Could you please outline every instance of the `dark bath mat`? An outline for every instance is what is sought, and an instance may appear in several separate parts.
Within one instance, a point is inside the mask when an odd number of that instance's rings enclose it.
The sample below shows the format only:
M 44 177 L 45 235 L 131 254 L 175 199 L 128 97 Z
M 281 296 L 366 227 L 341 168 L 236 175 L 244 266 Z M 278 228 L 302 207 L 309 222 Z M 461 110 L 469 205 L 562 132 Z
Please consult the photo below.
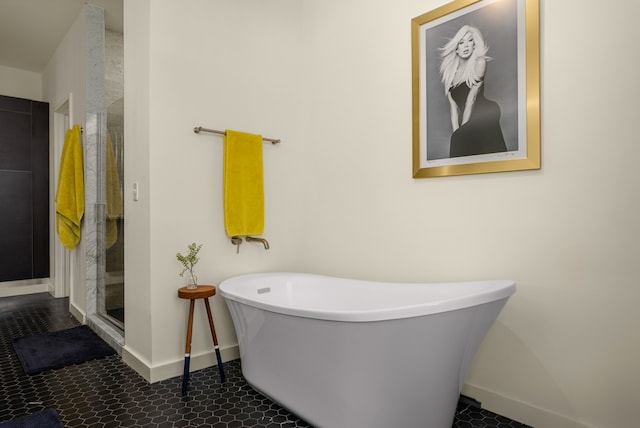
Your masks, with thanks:
M 36 412 L 7 421 L 0 424 L 0 428 L 65 428 L 61 421 L 58 414 L 54 409 L 49 408 L 42 411 Z
M 74 328 L 52 332 L 42 333 L 13 339 L 13 346 L 26 374 L 34 374 L 42 371 L 59 368 L 115 354 L 115 350 L 111 347 L 85 325 Z

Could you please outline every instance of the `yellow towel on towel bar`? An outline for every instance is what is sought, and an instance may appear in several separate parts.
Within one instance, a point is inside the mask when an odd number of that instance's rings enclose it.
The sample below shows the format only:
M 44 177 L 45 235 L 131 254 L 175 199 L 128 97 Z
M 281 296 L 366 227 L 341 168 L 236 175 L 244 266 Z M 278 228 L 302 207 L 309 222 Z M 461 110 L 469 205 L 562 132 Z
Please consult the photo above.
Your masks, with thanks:
M 56 197 L 56 227 L 60 241 L 67 249 L 72 250 L 81 239 L 81 222 L 84 212 L 84 191 L 83 158 L 81 139 L 81 131 L 79 125 L 74 125 L 71 129 L 67 130 L 61 157 Z
M 264 232 L 264 196 L 263 175 L 262 136 L 258 134 L 253 134 L 230 130 L 226 130 L 224 145 L 224 206 L 225 228 L 228 236 L 245 235 L 258 235 Z

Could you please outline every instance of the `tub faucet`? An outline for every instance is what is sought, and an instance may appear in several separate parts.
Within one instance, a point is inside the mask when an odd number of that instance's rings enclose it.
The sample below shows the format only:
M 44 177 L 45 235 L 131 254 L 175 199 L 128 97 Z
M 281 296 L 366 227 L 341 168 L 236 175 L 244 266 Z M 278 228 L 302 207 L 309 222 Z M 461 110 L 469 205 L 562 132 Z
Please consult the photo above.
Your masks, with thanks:
M 269 245 L 268 241 L 266 239 L 262 238 L 247 236 L 246 236 L 245 240 L 248 242 L 261 242 L 264 246 L 265 250 L 267 250 L 270 248 Z

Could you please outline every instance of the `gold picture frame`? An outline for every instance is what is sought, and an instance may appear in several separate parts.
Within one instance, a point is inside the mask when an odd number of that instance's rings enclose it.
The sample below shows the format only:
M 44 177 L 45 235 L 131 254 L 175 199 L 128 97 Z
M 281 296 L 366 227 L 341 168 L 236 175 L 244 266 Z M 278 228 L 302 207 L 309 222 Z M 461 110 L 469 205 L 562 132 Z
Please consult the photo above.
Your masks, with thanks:
M 413 178 L 420 178 L 535 169 L 540 169 L 540 70 L 539 37 L 539 0 L 457 0 L 412 19 L 412 89 L 413 133 Z

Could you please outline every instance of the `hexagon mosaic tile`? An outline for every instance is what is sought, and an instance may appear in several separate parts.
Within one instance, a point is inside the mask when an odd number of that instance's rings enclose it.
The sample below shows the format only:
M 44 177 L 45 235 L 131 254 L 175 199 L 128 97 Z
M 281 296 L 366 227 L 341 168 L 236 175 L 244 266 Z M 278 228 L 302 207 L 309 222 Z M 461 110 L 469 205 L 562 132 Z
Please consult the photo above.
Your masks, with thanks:
M 225 363 L 226 383 L 221 385 L 216 367 L 192 372 L 190 376 L 188 396 L 181 396 L 181 376 L 150 384 L 124 363 L 118 355 L 31 375 L 25 375 L 12 345 L 12 339 L 25 335 L 74 327 L 80 324 L 68 313 L 69 299 L 55 299 L 45 293 L 31 295 L 0 298 L 0 423 L 48 408 L 55 408 L 66 428 L 83 427 L 99 428 L 116 427 L 168 427 L 287 428 L 311 426 L 252 389 L 243 379 L 239 359 Z M 472 406 L 460 405 L 452 428 L 527 428 L 527 426 L 487 411 Z

